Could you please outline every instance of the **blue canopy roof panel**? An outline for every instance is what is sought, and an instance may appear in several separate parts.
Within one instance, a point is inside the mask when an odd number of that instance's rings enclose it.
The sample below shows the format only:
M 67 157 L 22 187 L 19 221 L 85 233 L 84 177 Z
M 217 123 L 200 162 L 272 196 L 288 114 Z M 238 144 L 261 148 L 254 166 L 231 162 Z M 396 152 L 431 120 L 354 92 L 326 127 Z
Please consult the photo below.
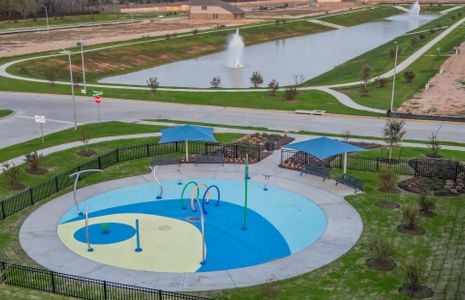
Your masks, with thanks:
M 196 126 L 188 125 L 183 125 L 181 126 L 173 127 L 161 130 L 162 136 L 159 143 L 164 143 L 180 141 L 200 141 L 217 142 L 213 134 L 213 128 L 207 127 Z
M 284 146 L 287 148 L 296 150 L 304 152 L 309 154 L 321 160 L 323 160 L 332 156 L 338 155 L 346 153 L 357 152 L 365 151 L 366 149 L 343 142 L 336 139 L 332 139 L 325 137 L 318 138 L 294 143 Z

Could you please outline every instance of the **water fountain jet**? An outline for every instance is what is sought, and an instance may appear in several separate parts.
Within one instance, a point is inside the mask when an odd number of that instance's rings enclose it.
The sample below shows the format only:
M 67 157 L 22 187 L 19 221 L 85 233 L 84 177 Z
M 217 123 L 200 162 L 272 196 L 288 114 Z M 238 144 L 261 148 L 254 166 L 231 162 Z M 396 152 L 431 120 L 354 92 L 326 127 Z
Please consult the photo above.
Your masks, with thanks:
M 419 16 L 421 8 L 420 7 L 419 1 L 418 0 L 413 4 L 412 5 L 409 10 L 409 14 L 417 17 Z
M 228 53 L 229 62 L 228 66 L 232 67 L 233 68 L 239 68 L 243 67 L 243 63 L 244 49 L 245 45 L 242 37 L 239 32 L 239 29 L 236 29 L 236 31 L 233 35 L 231 39 L 229 40 L 227 49 Z

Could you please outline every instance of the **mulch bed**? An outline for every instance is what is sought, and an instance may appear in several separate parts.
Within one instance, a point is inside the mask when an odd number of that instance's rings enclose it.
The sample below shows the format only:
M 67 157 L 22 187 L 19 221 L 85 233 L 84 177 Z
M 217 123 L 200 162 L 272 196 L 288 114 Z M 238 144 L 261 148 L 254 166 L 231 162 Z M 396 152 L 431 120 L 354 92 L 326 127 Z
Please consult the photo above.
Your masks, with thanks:
M 425 230 L 422 228 L 418 226 L 413 228 L 407 228 L 404 224 L 403 226 L 402 224 L 397 226 L 397 230 L 402 233 L 410 235 L 423 235 L 425 234 Z
M 276 134 L 268 134 L 265 133 L 261 134 L 249 134 L 242 137 L 235 142 L 240 143 L 252 145 L 264 145 L 266 141 L 271 140 L 275 142 L 275 150 L 279 150 L 282 146 L 290 143 L 295 140 L 294 138 L 287 136 L 280 135 Z
M 433 296 L 434 295 L 434 291 L 430 288 L 426 286 L 422 286 L 418 289 L 414 289 L 410 287 L 404 287 L 406 286 L 399 288 L 399 293 L 400 293 L 409 297 L 422 299 L 423 298 L 428 298 Z
M 8 188 L 11 190 L 17 191 L 26 189 L 27 187 L 26 185 L 19 183 L 18 183 L 14 185 L 8 185 Z
M 380 208 L 387 209 L 396 209 L 400 207 L 400 205 L 398 203 L 390 201 L 380 201 L 375 204 L 375 205 Z
M 465 193 L 465 183 L 463 179 L 459 179 L 456 181 L 443 179 L 435 177 L 431 178 L 427 177 L 412 177 L 399 182 L 398 186 L 402 189 L 410 192 L 419 194 L 426 189 L 431 192 L 438 196 L 456 196 Z
M 44 175 L 49 173 L 48 169 L 42 168 L 38 168 L 34 169 L 30 168 L 27 168 L 26 171 L 27 172 L 30 174 L 35 175 Z
M 389 260 L 381 261 L 374 258 L 369 258 L 371 259 L 366 260 L 366 264 L 372 268 L 378 270 L 382 271 L 386 271 L 393 270 L 397 265 L 396 263 L 391 260 Z
M 77 155 L 86 157 L 90 157 L 96 154 L 96 152 L 92 150 L 88 150 L 88 151 L 83 150 L 81 151 L 76 152 Z

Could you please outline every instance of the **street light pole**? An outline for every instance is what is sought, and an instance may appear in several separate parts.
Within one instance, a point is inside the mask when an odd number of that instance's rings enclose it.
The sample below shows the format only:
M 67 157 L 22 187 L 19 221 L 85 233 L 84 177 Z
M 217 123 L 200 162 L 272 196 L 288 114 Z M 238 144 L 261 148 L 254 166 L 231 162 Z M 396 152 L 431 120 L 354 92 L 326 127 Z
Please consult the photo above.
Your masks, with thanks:
M 131 8 L 130 12 L 131 16 L 131 21 L 132 25 L 134 22 L 133 13 L 132 9 L 133 10 L 134 3 L 133 2 L 129 2 L 130 8 Z
M 74 83 L 72 70 L 71 51 L 68 51 L 64 49 L 63 50 L 61 53 L 68 55 L 69 66 L 70 80 L 71 89 L 72 95 L 73 106 L 74 122 L 74 129 L 77 130 L 77 113 L 74 88 Z
M 395 42 L 396 46 L 395 57 L 395 61 L 394 70 L 393 81 L 392 90 L 390 108 L 390 112 L 393 112 L 394 110 L 394 101 L 395 87 L 397 68 L 398 54 L 399 46 L 397 42 Z
M 45 10 L 46 18 L 47 31 L 50 31 L 48 16 L 48 9 L 45 5 L 41 5 L 41 8 L 42 6 Z
M 86 94 L 86 70 L 85 66 L 84 51 L 84 43 L 82 39 L 80 40 L 82 41 L 78 42 L 78 46 L 82 47 L 81 48 L 81 60 L 82 64 L 83 80 L 83 85 L 82 94 Z

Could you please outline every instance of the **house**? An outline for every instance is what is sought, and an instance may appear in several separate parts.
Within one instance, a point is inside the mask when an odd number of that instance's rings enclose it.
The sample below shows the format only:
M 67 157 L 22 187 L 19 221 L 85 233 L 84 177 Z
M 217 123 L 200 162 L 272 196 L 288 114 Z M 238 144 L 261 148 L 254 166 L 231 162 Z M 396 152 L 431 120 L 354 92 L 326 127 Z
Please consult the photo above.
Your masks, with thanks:
M 208 20 L 212 19 L 225 20 L 230 20 L 243 18 L 245 14 L 243 10 L 229 3 L 225 2 L 221 0 L 191 0 L 190 3 L 189 18 L 196 20 Z

